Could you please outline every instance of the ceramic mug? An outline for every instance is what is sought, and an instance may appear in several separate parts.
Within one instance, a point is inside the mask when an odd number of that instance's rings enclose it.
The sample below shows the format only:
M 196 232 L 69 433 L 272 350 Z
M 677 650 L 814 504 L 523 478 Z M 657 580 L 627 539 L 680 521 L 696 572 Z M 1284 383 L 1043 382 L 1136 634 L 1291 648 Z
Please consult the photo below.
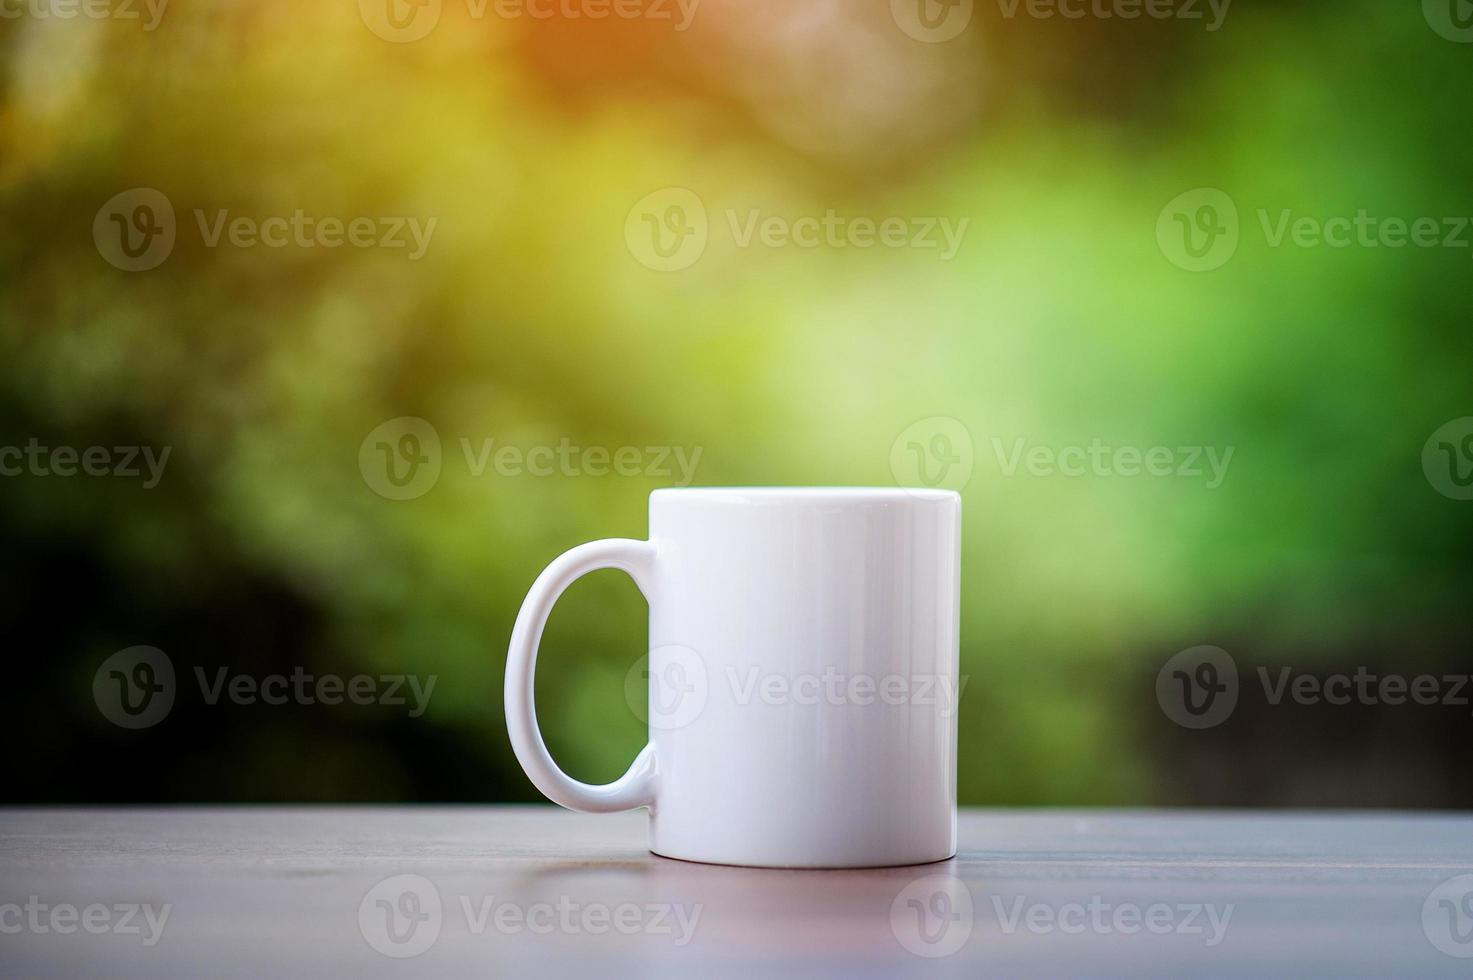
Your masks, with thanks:
M 529 778 L 550 799 L 571 809 L 596 813 L 648 807 L 651 852 L 673 858 L 729 865 L 830 868 L 918 864 L 950 858 L 956 847 L 955 787 L 959 660 L 960 497 L 952 491 L 866 488 L 688 488 L 656 490 L 650 497 L 649 540 L 609 539 L 581 545 L 560 556 L 536 579 L 521 609 L 511 638 L 506 672 L 505 708 L 512 745 Z M 579 576 L 600 568 L 620 568 L 632 577 L 649 603 L 649 742 L 622 777 L 605 785 L 582 784 L 560 771 L 538 729 L 533 696 L 537 649 L 549 612 L 560 594 Z

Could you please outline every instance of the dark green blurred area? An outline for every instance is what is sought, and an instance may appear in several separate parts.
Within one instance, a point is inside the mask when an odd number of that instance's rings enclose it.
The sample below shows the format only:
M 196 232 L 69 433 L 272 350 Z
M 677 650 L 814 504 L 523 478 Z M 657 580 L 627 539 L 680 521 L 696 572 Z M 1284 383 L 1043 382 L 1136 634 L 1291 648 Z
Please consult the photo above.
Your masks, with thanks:
M 154 32 L 120 19 L 0 18 L 0 446 L 172 446 L 163 479 L 0 477 L 0 621 L 6 649 L 7 801 L 533 800 L 509 750 L 501 714 L 502 659 L 518 604 L 542 566 L 589 538 L 644 535 L 648 491 L 676 481 L 655 475 L 472 475 L 459 444 L 700 447 L 696 484 L 895 484 L 891 444 L 919 418 L 957 419 L 975 444 L 964 501 L 961 802 L 1473 806 L 1466 773 L 1469 708 L 1247 706 L 1211 732 L 1179 729 L 1155 702 L 1156 671 L 1179 649 L 1222 645 L 1243 669 L 1467 671 L 1473 503 L 1441 495 L 1423 472 L 1423 445 L 1441 425 L 1473 413 L 1473 247 L 1272 247 L 1257 215 L 1473 216 L 1473 137 L 1465 104 L 1473 47 L 1440 36 L 1417 6 L 1318 2 L 1232 7 L 1217 32 L 1197 21 L 1010 18 L 981 2 L 963 35 L 935 45 L 908 38 L 886 7 L 704 1 L 685 32 L 652 22 L 474 19 L 449 3 L 435 32 L 410 44 L 377 37 L 352 3 L 216 2 L 170 6 Z M 643 645 L 645 607 L 633 585 L 610 571 L 574 586 L 544 639 L 537 700 L 550 749 L 575 777 L 613 779 L 645 741 L 622 691 Z M 408 673 L 439 678 L 423 717 L 386 707 L 208 704 L 184 688 L 165 722 L 136 733 L 109 725 L 92 699 L 92 675 L 110 654 L 140 643 L 164 649 L 180 673 Z M 786 215 L 933 215 L 971 222 L 954 259 L 915 249 L 734 247 L 725 211 Z M 194 210 L 235 215 L 420 216 L 437 222 L 423 259 L 385 248 L 208 247 Z M 1221 487 L 1198 479 L 1004 474 L 990 440 L 1005 444 L 1235 447 Z M 630 207 L 668 186 L 693 189 L 711 211 L 711 244 L 690 269 L 654 272 L 625 243 Z M 115 269 L 93 243 L 94 218 L 113 195 L 142 186 L 164 193 L 179 216 L 173 254 L 145 273 Z M 1212 272 L 1184 271 L 1157 245 L 1156 221 L 1169 200 L 1202 186 L 1224 190 L 1242 215 L 1234 257 Z M 377 426 L 405 415 L 430 421 L 444 444 L 444 473 L 422 497 L 386 500 L 359 468 L 360 447 Z

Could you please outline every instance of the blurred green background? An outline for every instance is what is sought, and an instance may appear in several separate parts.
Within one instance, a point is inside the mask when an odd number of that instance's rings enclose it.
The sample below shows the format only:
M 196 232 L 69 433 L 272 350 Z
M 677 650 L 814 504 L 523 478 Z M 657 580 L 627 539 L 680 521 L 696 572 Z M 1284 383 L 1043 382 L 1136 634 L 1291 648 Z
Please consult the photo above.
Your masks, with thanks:
M 1473 159 L 1466 98 L 1473 52 L 1436 5 L 1304 2 L 1232 6 L 1212 31 L 1206 19 L 1035 16 L 1008 3 L 905 5 L 702 1 L 689 18 L 534 16 L 457 2 L 175 2 L 157 20 L 58 15 L 54 0 L 4 0 L 0 42 L 0 445 L 172 447 L 157 487 L 127 477 L 0 476 L 0 616 L 7 656 L 5 798 L 14 801 L 535 800 L 510 751 L 501 713 L 502 660 L 516 609 L 537 572 L 560 551 L 590 538 L 645 535 L 648 491 L 671 483 L 643 453 L 640 474 L 473 472 L 462 445 L 698 448 L 697 485 L 908 483 L 892 447 L 921 419 L 952 434 L 964 504 L 961 802 L 1473 806 L 1462 749 L 1473 730 L 1467 706 L 1267 705 L 1253 670 L 1467 673 L 1473 503 L 1444 494 L 1424 469 L 1429 436 L 1473 411 L 1473 232 L 1457 247 L 1273 245 L 1279 216 L 1473 216 Z M 575 777 L 602 781 L 620 774 L 645 739 L 624 684 L 643 651 L 645 606 L 630 581 L 606 571 L 578 583 L 552 615 L 537 695 L 549 748 Z M 192 678 L 228 672 L 437 676 L 422 717 L 391 706 L 206 704 Z M 747 217 L 824 217 L 967 220 L 958 249 L 740 243 Z M 1032 446 L 1233 447 L 1225 478 L 1013 471 L 999 457 Z M 1177 650 L 1220 645 L 1235 657 L 1246 692 L 1228 722 L 1200 732 L 1173 724 L 1155 698 L 1157 671 Z M 435 221 L 427 248 L 209 243 L 220 216 Z M 181 680 L 169 717 L 142 731 L 112 726 L 93 703 L 93 675 L 112 653 L 142 643 L 165 650 Z M 407 500 L 374 476 L 375 431 L 401 417 L 425 419 L 441 442 L 439 479 Z M 141 187 L 161 194 L 173 209 L 174 245 L 155 268 L 132 272 L 108 239 L 116 197 Z M 1201 272 L 1169 240 L 1179 194 L 1217 188 L 1237 209 L 1237 250 Z M 661 272 L 640 230 L 703 232 L 706 247 L 687 267 Z M 966 14 L 957 36 L 926 41 L 925 24 Z M 688 189 L 705 210 L 669 212 L 666 188 Z

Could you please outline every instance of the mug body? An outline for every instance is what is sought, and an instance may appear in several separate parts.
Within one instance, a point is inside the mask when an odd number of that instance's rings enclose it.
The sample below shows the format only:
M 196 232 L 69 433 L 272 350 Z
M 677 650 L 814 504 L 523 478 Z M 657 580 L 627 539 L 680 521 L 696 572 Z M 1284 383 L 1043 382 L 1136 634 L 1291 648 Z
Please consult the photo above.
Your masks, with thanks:
M 960 498 L 951 491 L 854 488 L 694 488 L 655 491 L 650 498 L 650 541 L 657 554 L 647 592 L 650 605 L 650 725 L 657 785 L 651 813 L 651 850 L 663 856 L 722 864 L 786 867 L 861 867 L 942 861 L 956 853 L 955 783 L 959 664 Z

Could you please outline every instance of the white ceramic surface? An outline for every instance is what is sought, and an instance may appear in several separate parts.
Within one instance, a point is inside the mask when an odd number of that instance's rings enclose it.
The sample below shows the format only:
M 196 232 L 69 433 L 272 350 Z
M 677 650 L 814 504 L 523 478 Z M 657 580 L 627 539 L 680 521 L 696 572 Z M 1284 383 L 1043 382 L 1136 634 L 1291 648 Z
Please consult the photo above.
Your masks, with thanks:
M 946 859 L 956 852 L 955 790 L 959 620 L 960 498 L 950 491 L 870 488 L 692 488 L 659 490 L 650 495 L 650 540 L 609 539 L 578 546 L 556 559 L 532 585 L 513 630 L 506 671 L 505 708 L 513 748 L 530 778 L 547 797 L 570 809 L 600 812 L 649 807 L 652 851 L 665 856 L 712 863 L 784 867 L 853 867 L 916 864 Z M 572 780 L 551 759 L 537 725 L 533 695 L 537 647 L 551 606 L 572 581 L 591 570 L 618 567 L 632 576 L 649 602 L 650 741 L 622 778 L 600 787 Z

